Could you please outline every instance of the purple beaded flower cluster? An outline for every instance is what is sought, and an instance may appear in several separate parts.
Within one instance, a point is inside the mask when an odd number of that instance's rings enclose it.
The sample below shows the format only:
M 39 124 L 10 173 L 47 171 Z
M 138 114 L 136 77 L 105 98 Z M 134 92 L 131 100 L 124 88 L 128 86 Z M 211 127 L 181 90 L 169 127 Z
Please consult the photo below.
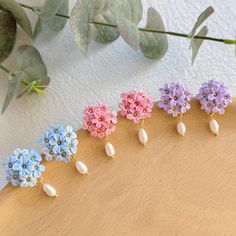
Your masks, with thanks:
M 184 113 L 189 109 L 190 109 L 190 104 L 189 102 L 193 96 L 192 94 L 177 82 L 173 82 L 170 84 L 165 84 L 164 87 L 159 90 L 161 93 L 161 97 L 157 104 L 159 108 L 160 108 L 164 109 L 167 113 L 173 115 L 171 116 L 175 117 L 179 116 Z
M 218 82 L 214 80 L 210 80 L 210 81 L 203 83 L 201 88 L 199 89 L 199 93 L 197 94 L 197 98 L 199 101 L 201 105 L 201 109 L 206 111 L 207 113 L 211 114 L 218 113 L 222 115 L 224 114 L 225 110 L 225 109 L 232 101 L 231 95 L 227 87 L 225 87 L 223 82 Z

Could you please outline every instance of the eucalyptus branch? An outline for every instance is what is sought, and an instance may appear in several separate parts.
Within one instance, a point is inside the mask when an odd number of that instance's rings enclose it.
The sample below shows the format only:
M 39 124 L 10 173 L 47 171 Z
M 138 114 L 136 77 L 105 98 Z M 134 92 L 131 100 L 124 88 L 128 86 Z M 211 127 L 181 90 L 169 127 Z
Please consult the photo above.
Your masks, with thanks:
M 169 31 L 160 31 L 155 29 L 149 28 L 139 28 L 138 27 L 139 31 L 155 33 L 164 34 L 180 37 L 187 38 L 191 38 L 191 34 L 187 34 L 175 32 Z M 210 41 L 221 42 L 225 44 L 236 44 L 236 40 L 231 39 L 227 39 L 203 36 L 199 36 L 195 35 L 194 38 L 199 39 L 207 40 Z M 115 24 L 106 23 L 94 21 L 89 22 L 92 24 L 104 26 L 110 27 L 117 28 L 117 25 Z M 20 3 L 21 6 L 30 10 L 37 13 L 37 10 L 33 7 L 23 4 Z M 56 16 L 61 17 L 68 19 L 70 18 L 69 16 L 60 14 L 57 13 Z
M 12 73 L 11 72 L 11 71 L 1 64 L 0 65 L 0 69 L 7 73 L 8 74 Z

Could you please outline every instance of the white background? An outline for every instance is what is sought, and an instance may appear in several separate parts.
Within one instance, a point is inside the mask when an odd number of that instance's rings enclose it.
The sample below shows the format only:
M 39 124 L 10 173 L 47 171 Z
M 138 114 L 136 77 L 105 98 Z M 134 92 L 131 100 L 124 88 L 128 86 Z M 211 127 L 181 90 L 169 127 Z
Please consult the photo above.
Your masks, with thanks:
M 52 81 L 45 97 L 40 97 L 36 95 L 27 96 L 13 101 L 5 114 L 0 116 L 0 165 L 6 156 L 10 155 L 13 149 L 17 147 L 24 147 L 29 148 L 34 147 L 39 148 L 38 142 L 41 132 L 47 129 L 49 125 L 53 123 L 70 124 L 77 129 L 81 127 L 81 119 L 83 107 L 88 103 L 103 101 L 109 103 L 113 109 L 118 109 L 118 103 L 120 99 L 120 93 L 133 88 L 143 89 L 157 101 L 159 94 L 158 89 L 164 83 L 179 80 L 187 87 L 196 93 L 202 82 L 211 79 L 215 79 L 223 81 L 231 88 L 232 94 L 236 96 L 236 62 L 234 46 L 210 41 L 204 42 L 193 67 L 191 67 L 191 53 L 187 39 L 169 36 L 169 50 L 163 59 L 159 62 L 151 61 L 143 57 L 141 53 L 133 50 L 120 38 L 115 42 L 106 46 L 93 43 L 91 44 L 87 58 L 82 55 L 74 41 L 68 23 L 64 30 L 58 34 L 47 32 L 43 33 L 33 44 L 38 48 L 48 69 Z M 236 33 L 236 0 L 200 0 L 196 1 L 190 0 L 143 0 L 144 8 L 144 19 L 139 25 L 145 26 L 146 11 L 149 6 L 155 7 L 161 13 L 167 30 L 186 33 L 190 32 L 193 25 L 199 14 L 211 4 L 215 9 L 215 13 L 206 21 L 209 28 L 209 36 L 224 38 L 234 38 Z M 7 87 L 7 76 L 0 71 L 0 103 L 3 103 Z M 18 44 L 26 44 L 27 38 L 19 28 L 18 39 Z M 4 168 L 0 168 L 0 187 L 5 186 Z M 40 5 L 44 1 L 26 0 L 21 2 Z M 11 67 L 14 54 L 4 64 Z M 31 19 L 35 21 L 34 14 L 27 10 Z M 76 1 L 70 0 L 70 8 L 74 5 Z

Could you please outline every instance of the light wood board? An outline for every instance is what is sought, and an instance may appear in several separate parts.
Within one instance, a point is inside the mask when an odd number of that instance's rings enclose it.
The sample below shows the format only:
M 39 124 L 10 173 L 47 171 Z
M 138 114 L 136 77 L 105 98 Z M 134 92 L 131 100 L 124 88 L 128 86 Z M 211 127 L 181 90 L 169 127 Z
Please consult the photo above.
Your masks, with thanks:
M 56 199 L 47 197 L 40 186 L 30 189 L 15 188 L 9 185 L 0 193 L 0 236 L 13 235 L 21 236 L 50 235 L 103 236 L 110 235 L 188 235 L 206 236 L 211 235 L 236 235 L 236 105 L 230 105 L 224 116 L 215 116 L 220 125 L 220 134 L 217 138 L 209 130 L 208 124 L 209 119 L 206 113 L 200 110 L 200 106 L 195 99 L 192 103 L 192 109 L 183 116 L 183 120 L 187 127 L 187 133 L 185 137 L 179 136 L 176 132 L 176 120 L 155 106 L 151 118 L 145 121 L 144 126 L 149 135 L 149 142 L 146 147 L 142 146 L 137 139 L 137 133 L 138 127 L 133 123 L 123 118 L 119 118 L 117 129 L 108 139 L 116 148 L 116 157 L 113 161 L 105 155 L 103 142 L 91 137 L 88 133 L 82 130 L 78 131 L 80 141 L 76 158 L 86 163 L 89 168 L 89 176 L 81 176 L 75 168 L 73 162 L 68 164 L 55 161 L 46 163 L 47 170 L 44 175 L 44 180 L 56 188 L 59 195 Z

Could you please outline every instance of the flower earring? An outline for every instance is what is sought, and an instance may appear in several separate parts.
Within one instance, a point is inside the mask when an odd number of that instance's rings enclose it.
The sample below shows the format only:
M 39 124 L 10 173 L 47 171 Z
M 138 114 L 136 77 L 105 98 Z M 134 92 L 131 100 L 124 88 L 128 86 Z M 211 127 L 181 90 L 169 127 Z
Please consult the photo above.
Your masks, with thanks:
M 87 105 L 84 110 L 83 125 L 84 130 L 88 130 L 93 137 L 101 139 L 107 139 L 107 136 L 111 134 L 111 133 L 115 131 L 117 122 L 117 112 L 113 111 L 110 110 L 107 104 L 103 103 L 101 103 L 97 105 Z M 113 146 L 110 142 L 106 141 L 105 148 L 106 155 L 110 157 L 114 158 L 115 154 L 115 150 Z
M 133 91 L 125 92 L 127 93 L 122 93 L 121 96 L 122 100 L 119 106 L 121 110 L 120 114 L 125 117 L 129 120 L 132 120 L 134 123 L 139 125 L 138 137 L 140 142 L 144 145 L 146 145 L 148 141 L 148 137 L 147 133 L 143 127 L 144 120 L 149 117 L 151 117 L 151 114 L 153 106 L 153 102 L 151 97 L 145 94 L 141 91 L 131 90 Z
M 48 184 L 43 183 L 43 180 L 41 176 L 42 172 L 45 171 L 45 166 L 41 164 L 42 159 L 38 152 L 37 151 L 33 149 L 30 151 L 26 149 L 24 149 L 16 148 L 13 153 L 7 160 L 4 164 L 4 166 L 7 171 L 7 176 L 6 178 L 9 183 L 16 187 L 19 186 L 24 188 L 29 187 L 33 187 L 37 185 L 38 183 L 42 184 L 43 188 L 43 189 L 48 196 L 52 197 L 56 197 L 57 195 L 55 188 Z
M 184 123 L 182 121 L 182 117 L 185 112 L 191 107 L 189 103 L 193 96 L 192 94 L 177 82 L 177 83 L 172 82 L 170 85 L 166 84 L 165 83 L 164 87 L 159 90 L 161 94 L 161 97 L 157 104 L 159 108 L 163 109 L 169 114 L 176 118 L 177 118 L 177 131 L 180 135 L 184 136 L 186 132 L 186 127 Z
M 219 135 L 219 125 L 217 121 L 213 118 L 215 113 L 220 113 L 218 114 L 223 115 L 225 111 L 225 109 L 231 102 L 232 104 L 232 98 L 229 91 L 227 87 L 225 87 L 223 82 L 218 82 L 214 80 L 210 80 L 210 81 L 203 83 L 201 88 L 199 89 L 199 93 L 197 94 L 197 98 L 199 101 L 201 105 L 201 109 L 204 110 L 210 115 L 211 119 L 209 123 L 210 128 L 211 132 L 215 134 L 215 135 Z
M 72 126 L 68 126 L 64 129 L 62 125 L 54 125 L 49 128 L 49 131 L 47 131 L 43 132 L 42 136 L 39 143 L 43 146 L 44 146 L 44 148 L 41 155 L 45 158 L 46 161 L 50 161 L 55 158 L 55 159 L 59 161 L 63 161 L 67 163 L 71 161 L 71 159 L 74 159 L 76 168 L 82 175 L 87 174 L 88 174 L 88 169 L 86 165 L 82 162 L 76 160 L 74 155 L 76 154 L 77 150 L 78 141 L 77 139 L 77 135 L 73 130 Z

